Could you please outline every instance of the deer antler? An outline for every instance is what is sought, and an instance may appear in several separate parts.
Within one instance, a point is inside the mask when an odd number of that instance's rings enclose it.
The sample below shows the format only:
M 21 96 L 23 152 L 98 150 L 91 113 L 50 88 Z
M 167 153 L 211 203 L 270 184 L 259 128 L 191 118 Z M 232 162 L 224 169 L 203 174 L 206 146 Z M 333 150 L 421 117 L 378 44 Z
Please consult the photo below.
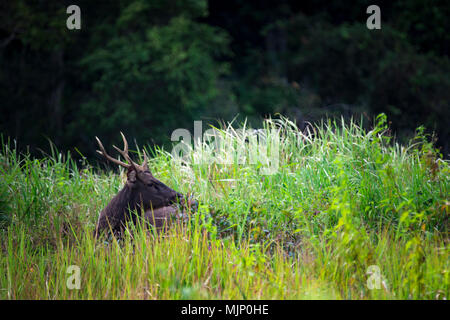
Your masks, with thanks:
M 122 132 L 121 133 L 124 144 L 124 150 L 121 150 L 115 146 L 113 146 L 114 148 L 120 152 L 120 153 L 130 164 L 125 163 L 119 160 L 114 158 L 107 153 L 103 145 L 98 137 L 96 137 L 96 139 L 101 150 L 97 150 L 98 153 L 102 155 L 108 160 L 119 165 L 128 169 L 136 164 L 131 161 L 131 160 L 128 154 L 128 144 Z
M 142 170 L 146 170 L 150 171 L 149 167 L 148 166 L 148 159 L 144 148 L 143 150 L 144 158 L 143 163 L 141 167 L 144 169 Z
M 101 150 L 96 150 L 99 154 L 103 155 L 106 159 L 123 167 L 128 168 L 132 165 L 130 165 L 125 163 L 119 160 L 112 157 L 113 156 L 108 155 L 106 151 L 98 137 L 96 137 L 96 139 Z
M 123 162 L 108 155 L 106 151 L 98 137 L 96 137 L 96 139 L 98 143 L 101 150 L 102 151 L 98 150 L 96 151 L 101 154 L 107 158 L 110 161 L 124 167 L 128 169 L 128 168 L 132 167 L 136 169 L 137 170 L 142 171 L 149 170 L 148 167 L 148 161 L 147 156 L 145 152 L 145 150 L 143 150 L 144 154 L 144 161 L 142 165 L 140 165 L 131 160 L 131 159 L 128 153 L 128 144 L 126 139 L 123 133 L 121 132 L 119 133 L 121 134 L 123 141 L 124 147 L 123 151 L 114 145 L 112 146 L 130 163 L 128 164 Z
M 131 159 L 128 153 L 128 144 L 126 139 L 122 132 L 120 132 L 121 135 L 123 140 L 124 146 L 124 150 L 120 150 L 119 148 L 114 145 L 113 146 L 133 167 L 141 169 L 139 165 L 133 161 Z

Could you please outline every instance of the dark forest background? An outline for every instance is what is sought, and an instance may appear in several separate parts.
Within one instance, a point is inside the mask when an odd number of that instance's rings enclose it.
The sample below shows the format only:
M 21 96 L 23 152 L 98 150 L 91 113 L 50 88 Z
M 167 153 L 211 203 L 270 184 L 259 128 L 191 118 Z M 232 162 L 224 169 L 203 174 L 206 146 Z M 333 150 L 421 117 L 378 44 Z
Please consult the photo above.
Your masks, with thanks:
M 449 153 L 450 95 L 450 64 L 448 56 L 450 37 L 450 1 L 433 1 L 266 1 L 251 2 L 242 0 L 214 1 L 195 0 L 187 1 L 158 0 L 104 1 L 35 1 L 13 0 L 0 3 L 0 134 L 17 140 L 19 148 L 36 152 L 37 148 L 48 149 L 48 138 L 61 150 L 77 150 L 89 158 L 94 154 L 96 134 L 107 145 L 120 141 L 119 130 L 140 144 L 167 144 L 174 129 L 182 127 L 192 130 L 194 119 L 214 123 L 218 119 L 231 120 L 237 115 L 261 126 L 260 119 L 280 113 L 294 119 L 302 126 L 307 121 L 315 122 L 326 116 L 364 117 L 367 124 L 381 111 L 387 114 L 392 130 L 401 141 L 411 138 L 419 125 L 424 125 L 430 133 L 435 131 L 441 151 L 447 158 Z M 81 9 L 82 30 L 68 30 L 66 7 L 76 3 Z M 366 7 L 375 3 L 381 7 L 381 30 L 368 30 Z

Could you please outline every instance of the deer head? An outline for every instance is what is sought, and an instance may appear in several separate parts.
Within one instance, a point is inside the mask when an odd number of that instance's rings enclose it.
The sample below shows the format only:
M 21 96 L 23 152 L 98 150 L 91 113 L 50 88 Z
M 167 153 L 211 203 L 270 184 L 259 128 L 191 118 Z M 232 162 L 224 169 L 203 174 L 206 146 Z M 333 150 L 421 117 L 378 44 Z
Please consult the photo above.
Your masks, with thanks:
M 127 180 L 126 184 L 123 188 L 110 202 L 100 214 L 96 229 L 96 237 L 102 229 L 110 228 L 116 231 L 123 228 L 125 222 L 130 219 L 135 223 L 135 216 L 130 214 L 130 210 L 143 210 L 146 212 L 145 216 L 150 218 L 149 212 L 165 213 L 169 214 L 175 211 L 172 206 L 175 203 L 185 204 L 183 195 L 172 189 L 154 177 L 149 169 L 147 155 L 143 149 L 144 162 L 140 165 L 134 162 L 130 157 L 128 153 L 128 143 L 122 132 L 121 134 L 124 146 L 123 150 L 113 146 L 122 156 L 128 162 L 123 162 L 110 156 L 106 151 L 98 137 L 96 139 L 100 149 L 96 151 L 108 160 L 127 169 Z M 155 224 L 155 220 L 149 219 L 150 224 Z

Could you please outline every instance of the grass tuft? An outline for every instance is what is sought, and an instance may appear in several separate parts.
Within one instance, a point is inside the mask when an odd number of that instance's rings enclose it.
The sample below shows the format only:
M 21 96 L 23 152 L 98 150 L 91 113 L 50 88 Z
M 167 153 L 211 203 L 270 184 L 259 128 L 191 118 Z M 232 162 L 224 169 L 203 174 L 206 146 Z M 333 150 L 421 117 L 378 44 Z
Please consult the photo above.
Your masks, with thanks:
M 450 294 L 448 237 L 449 167 L 421 128 L 408 146 L 399 145 L 390 137 L 385 115 L 379 115 L 372 130 L 366 131 L 352 121 L 348 123 L 328 120 L 303 132 L 289 119 L 267 120 L 257 134 L 244 123 L 239 130 L 229 126 L 211 129 L 195 147 L 185 146 L 185 158 L 179 158 L 162 149 L 152 149 L 151 166 L 155 176 L 177 191 L 193 194 L 200 202 L 199 211 L 185 224 L 178 223 L 166 234 L 148 233 L 141 225 L 131 226 L 123 241 L 94 242 L 92 231 L 100 211 L 123 185 L 123 173 L 105 172 L 84 162 L 78 166 L 69 154 L 63 155 L 52 148 L 52 154 L 38 160 L 19 152 L 2 138 L 0 157 L 0 270 L 0 299 L 448 299 Z M 73 278 L 72 265 L 80 270 L 80 289 L 70 289 Z

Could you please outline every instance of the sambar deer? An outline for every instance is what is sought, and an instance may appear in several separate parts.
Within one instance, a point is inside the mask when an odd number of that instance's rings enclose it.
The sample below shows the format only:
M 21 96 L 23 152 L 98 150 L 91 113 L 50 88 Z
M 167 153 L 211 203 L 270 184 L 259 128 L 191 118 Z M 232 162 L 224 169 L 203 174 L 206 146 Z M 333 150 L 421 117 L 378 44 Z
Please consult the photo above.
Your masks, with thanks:
M 127 222 L 131 222 L 136 223 L 137 215 L 142 212 L 144 212 L 145 221 L 157 229 L 157 231 L 166 230 L 172 218 L 183 216 L 186 209 L 195 208 L 198 203 L 193 200 L 187 199 L 180 193 L 170 188 L 153 176 L 148 166 L 148 160 L 145 151 L 143 151 L 144 159 L 142 166 L 132 161 L 128 153 L 128 144 L 125 136 L 121 133 L 124 145 L 123 151 L 113 146 L 125 159 L 128 163 L 123 162 L 108 155 L 100 140 L 96 137 L 97 142 L 100 148 L 97 152 L 104 156 L 106 159 L 127 169 L 127 181 L 124 187 L 116 194 L 105 208 L 101 212 L 98 219 L 94 234 L 96 239 L 102 232 L 110 230 L 113 234 L 120 237 Z

